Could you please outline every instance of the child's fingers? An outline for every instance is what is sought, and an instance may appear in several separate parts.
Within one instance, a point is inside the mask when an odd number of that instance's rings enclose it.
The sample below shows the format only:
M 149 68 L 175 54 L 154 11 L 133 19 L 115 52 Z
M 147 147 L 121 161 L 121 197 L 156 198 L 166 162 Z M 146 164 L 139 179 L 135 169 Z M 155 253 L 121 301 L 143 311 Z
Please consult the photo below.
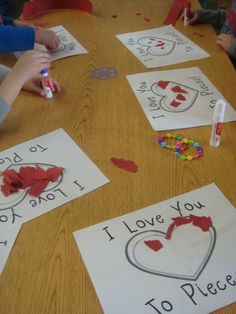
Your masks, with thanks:
M 181 14 L 179 19 L 182 20 L 184 19 L 184 12 L 182 13 Z
M 51 80 L 51 85 L 53 92 L 61 92 L 61 89 L 59 84 L 56 80 L 52 79 Z

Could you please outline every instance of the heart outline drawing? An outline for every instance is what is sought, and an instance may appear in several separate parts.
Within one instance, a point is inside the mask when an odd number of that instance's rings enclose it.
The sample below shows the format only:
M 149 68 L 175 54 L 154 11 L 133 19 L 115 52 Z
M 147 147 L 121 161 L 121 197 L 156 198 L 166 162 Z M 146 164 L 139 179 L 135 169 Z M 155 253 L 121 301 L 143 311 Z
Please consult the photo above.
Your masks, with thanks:
M 137 234 L 130 238 L 126 245 L 125 250 L 125 254 L 128 262 L 136 268 L 144 272 L 151 274 L 169 278 L 196 281 L 199 277 L 205 268 L 214 250 L 217 235 L 215 229 L 212 225 L 207 233 L 208 235 L 208 244 L 206 245 L 204 254 L 202 254 L 201 259 L 197 261 L 195 268 L 188 273 L 183 273 L 176 271 L 171 271 L 171 269 L 165 271 L 166 263 L 167 259 L 165 257 L 162 261 L 158 259 L 158 255 L 161 250 L 157 252 L 155 252 L 149 248 L 148 248 L 147 244 L 143 245 L 144 242 L 151 239 L 159 239 L 164 240 L 166 236 L 165 232 L 158 230 L 149 230 L 141 232 Z M 153 269 L 157 266 L 149 265 L 148 264 L 151 256 L 151 260 L 156 253 L 157 255 L 158 262 L 163 262 L 162 270 L 158 269 Z M 150 250 L 150 255 L 148 256 L 148 260 L 142 257 L 138 252 L 140 247 L 142 248 L 142 252 L 145 247 Z M 166 255 L 169 259 L 169 260 L 173 265 L 172 261 L 177 261 L 174 257 Z M 182 261 L 186 256 L 181 256 Z M 191 261 L 191 257 L 187 262 Z M 191 254 L 188 249 L 188 254 Z M 176 267 L 176 262 L 175 265 L 173 268 Z M 195 246 L 194 250 L 197 248 Z M 190 269 L 192 266 L 190 264 Z M 203 233 L 206 234 L 206 232 Z
M 164 38 L 151 36 L 147 36 L 145 37 L 139 38 L 137 41 L 138 44 L 142 46 L 147 47 L 147 52 L 152 55 L 157 56 L 165 56 L 171 54 L 173 50 L 174 50 L 176 45 L 175 41 Z
M 176 113 L 180 112 L 184 112 L 191 108 L 195 102 L 198 96 L 199 91 L 191 87 L 187 86 L 183 84 L 172 81 L 161 81 L 156 82 L 151 85 L 151 91 L 156 95 L 161 96 L 160 104 L 161 108 L 166 111 Z

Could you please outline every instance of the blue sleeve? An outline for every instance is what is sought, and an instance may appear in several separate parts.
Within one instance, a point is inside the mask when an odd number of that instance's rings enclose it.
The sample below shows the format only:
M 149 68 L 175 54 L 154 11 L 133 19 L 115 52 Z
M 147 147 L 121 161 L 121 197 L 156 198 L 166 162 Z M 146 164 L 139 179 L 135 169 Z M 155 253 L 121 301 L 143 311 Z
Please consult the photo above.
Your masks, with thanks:
M 3 21 L 3 24 L 6 25 L 13 25 L 13 23 L 14 19 L 10 17 L 4 16 L 2 17 Z
M 219 34 L 222 27 L 226 19 L 226 14 L 228 13 L 224 10 L 213 10 L 201 9 L 197 11 L 198 17 L 196 21 L 196 23 L 207 23 L 212 25 L 215 29 L 218 34 Z
M 9 105 L 8 105 L 2 97 L 0 97 L 0 123 L 4 120 L 9 113 L 11 109 Z
M 12 26 L 0 25 L 0 52 L 9 52 L 22 51 L 29 50 L 33 49 L 35 41 L 35 30 L 31 27 L 25 26 L 27 27 L 18 27 Z

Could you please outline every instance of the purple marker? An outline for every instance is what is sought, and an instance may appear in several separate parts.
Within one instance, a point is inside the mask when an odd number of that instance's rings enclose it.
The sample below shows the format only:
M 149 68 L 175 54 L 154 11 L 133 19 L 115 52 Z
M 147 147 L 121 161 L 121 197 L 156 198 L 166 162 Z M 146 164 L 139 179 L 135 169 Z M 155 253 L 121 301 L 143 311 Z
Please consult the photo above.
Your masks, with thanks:
M 44 69 L 40 72 L 41 76 L 41 81 L 42 85 L 45 95 L 46 98 L 49 99 L 53 97 L 53 95 L 51 85 L 48 74 L 48 69 Z

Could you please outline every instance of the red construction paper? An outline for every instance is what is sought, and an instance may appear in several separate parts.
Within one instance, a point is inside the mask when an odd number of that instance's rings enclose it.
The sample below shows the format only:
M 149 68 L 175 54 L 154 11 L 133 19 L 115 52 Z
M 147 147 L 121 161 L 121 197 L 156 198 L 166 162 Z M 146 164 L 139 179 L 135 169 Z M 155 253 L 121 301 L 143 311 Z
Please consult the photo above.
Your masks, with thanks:
M 111 160 L 114 164 L 120 168 L 124 169 L 131 172 L 137 172 L 138 168 L 138 167 L 134 162 L 130 160 L 118 159 L 114 157 L 112 157 Z
M 167 231 L 165 239 L 166 238 L 168 240 L 170 240 L 173 232 L 176 227 L 176 225 L 174 221 L 172 224 L 171 223 Z
M 187 99 L 181 94 L 178 94 L 176 98 L 176 99 L 180 100 L 184 100 L 183 101 Z
M 71 9 L 82 10 L 91 13 L 93 9 L 93 7 L 92 3 L 88 0 L 35 0 L 31 1 L 28 1 L 24 3 L 24 5 L 22 15 L 23 19 L 29 19 L 36 16 L 43 14 L 50 10 L 63 9 Z
M 200 228 L 203 232 L 209 231 L 209 229 L 212 225 L 212 221 L 210 217 L 190 215 L 189 217 L 180 217 L 172 218 L 173 222 L 169 227 L 167 231 L 165 239 L 170 240 L 173 232 L 175 229 L 176 228 L 182 225 L 191 223 L 195 226 Z
M 203 232 L 209 231 L 209 229 L 212 225 L 212 221 L 210 217 L 203 216 L 201 217 L 196 216 L 192 215 L 190 215 L 190 219 L 192 220 L 194 226 L 200 227 Z
M 174 100 L 169 104 L 172 106 L 176 108 L 180 105 L 181 105 L 181 102 L 178 102 Z
M 180 93 L 187 94 L 187 91 L 181 88 L 181 87 L 177 85 L 172 88 L 171 89 L 172 91 L 176 93 Z
M 40 180 L 32 185 L 32 187 L 28 190 L 28 194 L 32 195 L 33 196 L 39 196 L 45 189 L 50 181 L 47 179 L 43 180 Z
M 55 167 L 51 168 L 48 168 L 47 171 L 47 175 L 50 181 L 54 182 L 57 181 L 57 180 L 61 174 L 64 169 L 65 168 L 59 167 Z
M 158 240 L 146 240 L 148 241 L 144 241 L 144 242 L 148 247 L 156 252 L 160 250 L 163 246 L 163 244 Z
M 184 4 L 185 0 L 174 0 L 167 17 L 166 18 L 163 23 L 166 24 L 172 24 L 174 26 L 179 18 L 181 14 L 184 7 Z
M 49 182 L 55 182 L 59 177 L 64 169 L 61 167 L 53 167 L 46 170 L 38 166 L 35 167 L 28 166 L 24 167 L 20 167 L 19 172 L 18 172 L 13 169 L 6 170 L 0 173 L 3 177 L 1 189 L 2 193 L 6 196 L 8 196 L 13 193 L 19 191 L 19 189 L 24 189 L 29 188 L 27 192 L 31 195 L 35 196 L 39 196 L 43 192 L 47 186 Z
M 159 81 L 157 85 L 161 88 L 164 89 L 168 86 L 169 82 L 170 81 Z

